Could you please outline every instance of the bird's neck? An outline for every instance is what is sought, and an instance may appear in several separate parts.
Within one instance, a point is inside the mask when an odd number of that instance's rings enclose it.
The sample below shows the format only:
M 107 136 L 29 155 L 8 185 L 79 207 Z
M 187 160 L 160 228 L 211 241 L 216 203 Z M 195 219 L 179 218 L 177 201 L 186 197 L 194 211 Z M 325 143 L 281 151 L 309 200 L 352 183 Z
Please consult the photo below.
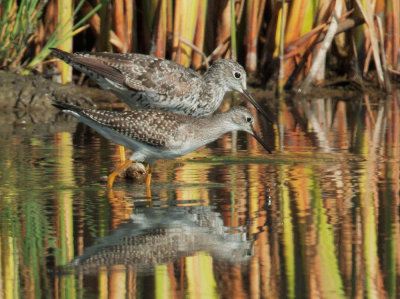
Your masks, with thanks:
M 215 114 L 211 116 L 198 120 L 201 122 L 200 126 L 197 126 L 199 132 L 196 132 L 196 136 L 206 144 L 211 142 L 217 139 L 221 136 L 231 131 L 237 130 L 236 125 L 232 122 L 231 117 L 229 111 L 227 112 Z
M 203 78 L 206 84 L 205 88 L 203 90 L 203 94 L 200 98 L 206 99 L 210 99 L 208 106 L 213 105 L 215 106 L 213 110 L 214 111 L 219 107 L 223 100 L 224 96 L 226 92 L 230 91 L 225 82 L 223 77 L 218 72 L 214 71 L 210 68 L 203 76 Z
M 229 89 L 226 84 L 226 79 L 224 78 L 224 74 L 219 71 L 218 70 L 211 67 L 211 68 L 206 71 L 203 75 L 203 79 L 208 87 L 212 87 L 214 89 L 220 89 L 224 90 L 224 92 L 228 91 Z

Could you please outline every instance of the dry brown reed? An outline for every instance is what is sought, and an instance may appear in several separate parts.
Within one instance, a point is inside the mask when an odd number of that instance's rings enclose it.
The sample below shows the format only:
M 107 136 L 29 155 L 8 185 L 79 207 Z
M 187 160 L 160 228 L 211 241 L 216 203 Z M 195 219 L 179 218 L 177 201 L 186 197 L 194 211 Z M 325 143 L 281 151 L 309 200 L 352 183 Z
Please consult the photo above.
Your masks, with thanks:
M 225 57 L 236 59 L 243 63 L 248 71 L 256 74 L 266 82 L 276 77 L 279 69 L 279 45 L 282 36 L 283 42 L 283 84 L 287 87 L 292 87 L 308 78 L 301 86 L 305 90 L 314 84 L 323 84 L 328 70 L 335 70 L 335 65 L 340 65 L 340 72 L 349 74 L 361 73 L 364 78 L 371 78 L 372 73 L 382 89 L 388 89 L 389 83 L 399 72 L 400 20 L 400 0 L 380 0 L 375 2 L 354 0 L 346 3 L 342 0 L 327 2 L 296 0 L 287 3 L 262 0 L 196 0 L 190 1 L 174 0 L 118 0 L 111 2 L 104 0 L 96 2 L 102 5 L 101 10 L 89 19 L 90 34 L 86 31 L 85 36 L 96 41 L 96 47 L 85 50 L 94 51 L 141 52 L 171 59 L 186 66 L 191 66 L 196 69 L 207 67 L 209 61 Z M 44 45 L 50 32 L 61 22 L 68 24 L 67 19 L 72 13 L 73 1 L 50 0 L 46 5 L 46 12 L 40 19 L 42 25 L 34 27 L 34 38 L 25 41 L 25 46 L 37 49 L 24 55 L 35 55 Z M 6 9 L 5 4 L 0 4 L 0 35 L 6 41 L 5 20 L 12 20 L 16 9 Z M 94 4 L 85 0 L 82 9 L 83 14 L 90 13 Z M 65 49 L 72 50 L 73 35 L 63 41 Z M 21 53 L 2 53 L 2 55 L 13 54 L 17 63 L 22 61 Z M 282 15 L 282 3 L 285 3 L 285 13 Z M 232 40 L 236 36 L 238 40 L 232 44 Z M 11 63 L 2 62 L 3 66 L 7 66 Z

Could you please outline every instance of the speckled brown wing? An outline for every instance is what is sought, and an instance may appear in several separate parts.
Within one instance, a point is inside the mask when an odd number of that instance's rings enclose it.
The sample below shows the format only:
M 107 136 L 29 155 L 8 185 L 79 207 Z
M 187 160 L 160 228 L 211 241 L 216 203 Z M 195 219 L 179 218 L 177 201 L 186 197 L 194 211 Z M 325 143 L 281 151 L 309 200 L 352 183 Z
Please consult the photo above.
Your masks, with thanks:
M 85 73 L 94 75 L 104 77 L 112 81 L 123 85 L 125 79 L 123 74 L 115 68 L 106 64 L 100 57 L 107 53 L 92 54 L 90 53 L 80 53 L 72 54 L 55 48 L 51 48 L 53 55 L 58 58 L 62 60 L 81 71 Z M 122 61 L 123 56 L 118 58 Z M 112 55 L 117 55 L 116 53 Z
M 56 49 L 52 49 L 54 55 L 72 65 L 80 65 L 96 73 L 117 83 L 125 86 L 133 90 L 153 93 L 175 97 L 181 97 L 195 90 L 203 88 L 204 83 L 200 75 L 191 69 L 178 64 L 172 61 L 146 55 L 133 53 L 128 53 L 124 54 L 118 53 L 76 53 L 72 54 Z
M 123 112 L 115 112 L 102 110 L 86 109 L 82 109 L 79 113 L 84 116 L 125 136 L 132 139 L 151 146 L 160 148 L 167 147 L 174 142 L 174 138 L 178 134 L 179 128 L 184 121 L 185 116 L 171 113 L 165 111 L 151 110 L 139 110 Z
M 136 90 L 168 95 L 170 97 L 183 97 L 189 93 L 193 93 L 197 90 L 203 88 L 204 83 L 200 75 L 191 69 L 182 66 L 172 61 L 154 58 L 150 59 L 148 56 L 138 55 L 136 58 L 122 65 L 118 66 L 118 68 L 123 74 L 125 78 L 124 84 L 130 88 Z

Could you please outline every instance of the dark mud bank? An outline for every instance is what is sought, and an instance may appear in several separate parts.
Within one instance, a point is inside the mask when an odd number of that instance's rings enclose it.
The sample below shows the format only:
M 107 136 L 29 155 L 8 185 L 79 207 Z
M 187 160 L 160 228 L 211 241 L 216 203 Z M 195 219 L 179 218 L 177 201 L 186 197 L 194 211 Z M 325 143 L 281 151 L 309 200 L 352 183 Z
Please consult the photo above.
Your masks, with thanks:
M 83 87 L 72 84 L 65 85 L 54 82 L 39 75 L 33 75 L 23 76 L 13 73 L 0 70 L 0 133 L 20 131 L 28 132 L 32 129 L 38 129 L 48 131 L 59 118 L 59 111 L 51 104 L 53 100 L 64 101 L 82 106 L 99 106 L 110 105 L 117 101 L 116 97 L 111 93 L 95 88 Z
M 8 111 L 17 110 L 22 111 L 26 110 L 47 111 L 51 110 L 55 111 L 51 104 L 53 100 L 63 101 L 90 106 L 92 106 L 96 103 L 115 101 L 115 97 L 111 93 L 100 90 L 96 88 L 91 88 L 78 86 L 71 83 L 65 85 L 57 83 L 38 75 L 32 75 L 24 76 L 4 71 L 0 71 L 0 107 L 1 111 Z

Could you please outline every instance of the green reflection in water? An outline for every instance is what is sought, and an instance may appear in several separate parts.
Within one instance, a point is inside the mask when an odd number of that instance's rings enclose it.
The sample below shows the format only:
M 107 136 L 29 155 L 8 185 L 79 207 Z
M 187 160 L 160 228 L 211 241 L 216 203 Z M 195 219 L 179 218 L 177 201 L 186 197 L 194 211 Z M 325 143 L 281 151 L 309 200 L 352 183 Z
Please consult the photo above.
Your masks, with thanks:
M 74 255 L 74 243 L 73 220 L 73 215 L 72 211 L 73 203 L 73 193 L 71 189 L 60 190 L 58 198 L 57 231 L 59 234 L 58 242 L 59 241 L 57 261 L 57 265 L 64 265 L 71 261 Z M 70 133 L 60 133 L 58 150 L 59 149 L 57 165 L 57 172 L 60 182 L 68 186 L 74 186 L 72 158 L 72 137 Z M 66 276 L 63 276 L 60 281 L 60 298 L 76 298 L 76 291 L 75 278 L 70 275 Z
M 200 290 L 212 297 L 237 294 L 256 295 L 259 290 L 271 290 L 271 296 L 293 298 L 316 294 L 324 294 L 339 297 L 398 297 L 399 207 L 399 156 L 389 150 L 398 151 L 398 144 L 388 144 L 391 136 L 400 136 L 394 127 L 388 127 L 395 119 L 387 119 L 388 131 L 376 132 L 377 110 L 373 107 L 369 117 L 363 104 L 344 112 L 354 117 L 343 134 L 337 137 L 332 124 L 325 123 L 324 129 L 333 137 L 329 142 L 335 150 L 330 153 L 321 153 L 313 145 L 315 135 L 304 127 L 287 129 L 291 120 L 284 124 L 278 142 L 284 151 L 270 156 L 245 150 L 246 143 L 234 155 L 223 149 L 213 152 L 213 145 L 193 156 L 169 162 L 159 161 L 155 168 L 155 180 L 152 190 L 156 197 L 152 204 L 193 206 L 205 203 L 215 206 L 226 228 L 241 220 L 245 226 L 260 214 L 267 214 L 269 224 L 256 223 L 252 237 L 263 234 L 257 241 L 257 259 L 251 260 L 261 271 L 250 277 L 250 271 L 243 266 L 239 274 L 228 267 L 223 268 L 203 252 L 183 257 L 181 262 L 158 266 L 154 273 L 136 277 L 130 281 L 135 288 L 127 288 L 128 278 L 137 274 L 126 270 L 125 287 L 120 293 L 141 298 L 155 295 L 159 297 L 181 291 L 189 297 L 193 296 Z M 28 293 L 37 298 L 71 298 L 106 297 L 110 295 L 109 272 L 103 269 L 97 275 L 54 275 L 54 264 L 67 264 L 74 255 L 80 254 L 99 237 L 112 234 L 117 219 L 122 224 L 117 207 L 119 202 L 109 202 L 104 185 L 98 182 L 99 177 L 108 173 L 115 158 L 111 144 L 97 137 L 82 143 L 72 144 L 72 134 L 47 135 L 13 135 L 7 139 L 0 139 L 0 218 L 2 290 L 7 298 L 19 298 Z M 134 206 L 132 214 L 137 212 L 136 206 L 144 190 L 141 184 L 119 183 L 116 190 L 125 194 L 124 200 Z M 268 210 L 260 204 L 267 185 L 272 187 L 272 209 Z M 384 147 L 377 150 L 375 158 L 370 156 L 372 138 L 376 133 Z M 340 136 L 342 144 L 352 145 L 339 151 L 335 143 Z M 325 169 L 334 164 L 337 171 L 334 175 Z M 240 283 L 232 284 L 234 274 L 240 276 Z M 179 266 L 184 270 L 182 275 L 177 275 Z M 337 198 L 338 206 L 331 208 Z M 283 123 L 290 114 L 286 111 Z M 256 164 L 257 171 L 249 171 Z M 343 197 L 335 198 L 340 193 Z
M 282 165 L 280 168 L 280 172 L 279 174 L 280 178 L 279 191 L 280 192 L 279 196 L 281 211 L 283 226 L 283 241 L 285 260 L 285 271 L 287 283 L 287 293 L 288 298 L 295 298 L 295 292 L 296 284 L 295 273 L 296 269 L 295 258 L 294 234 L 293 227 L 293 221 L 291 213 L 290 206 L 291 199 L 289 195 L 289 189 L 287 183 L 287 166 Z
M 311 169 L 309 169 L 308 174 L 310 178 L 311 185 L 309 187 L 310 196 L 313 204 L 313 220 L 316 226 L 316 230 L 318 242 L 316 250 L 320 256 L 319 260 L 320 260 L 321 271 L 320 273 L 323 286 L 323 290 L 327 297 L 333 296 L 335 298 L 344 298 L 345 296 L 343 289 L 343 285 L 338 265 L 338 261 L 336 253 L 336 245 L 333 232 L 333 228 L 328 221 L 327 211 L 324 205 L 324 201 L 322 195 L 320 175 L 315 175 Z

